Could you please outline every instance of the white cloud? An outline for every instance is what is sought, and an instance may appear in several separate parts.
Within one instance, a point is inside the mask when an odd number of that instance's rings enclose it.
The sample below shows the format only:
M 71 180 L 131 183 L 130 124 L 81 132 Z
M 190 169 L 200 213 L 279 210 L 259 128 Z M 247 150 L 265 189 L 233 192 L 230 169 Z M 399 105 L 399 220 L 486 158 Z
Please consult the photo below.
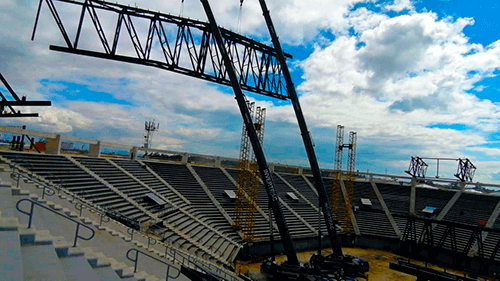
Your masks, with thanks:
M 22 122 L 28 126 L 28 129 L 33 129 L 33 126 L 39 126 L 43 131 L 58 133 L 66 133 L 74 131 L 76 129 L 89 128 L 94 125 L 94 120 L 86 117 L 81 114 L 68 109 L 55 107 L 47 108 L 48 107 L 40 108 L 34 108 L 28 107 L 21 110 L 24 113 L 35 112 L 39 113 L 40 118 L 24 118 Z M 6 125 L 13 124 L 17 121 L 13 119 L 11 120 L 5 120 Z
M 394 0 L 392 4 L 388 4 L 383 6 L 384 9 L 388 11 L 401 12 L 405 10 L 413 11 L 415 9 L 411 0 Z
M 488 142 L 488 133 L 498 130 L 500 106 L 488 100 L 481 100 L 469 92 L 477 82 L 487 77 L 494 76 L 493 72 L 500 68 L 498 42 L 486 47 L 469 43 L 463 32 L 464 27 L 473 23 L 472 19 L 440 19 L 432 12 L 412 13 L 389 18 L 362 9 L 353 13 L 351 23 L 358 34 L 340 36 L 324 47 L 317 47 L 311 56 L 301 63 L 305 81 L 298 88 L 304 92 L 301 101 L 307 120 L 314 126 L 334 127 L 338 124 L 346 125 L 346 130 L 356 130 L 361 141 L 368 142 L 375 150 L 384 151 L 387 146 L 397 148 L 397 155 L 431 155 L 435 157 L 457 157 L 467 151 L 479 151 L 491 154 L 494 150 L 478 148 Z M 436 124 L 463 124 L 471 128 L 464 131 L 451 129 L 429 128 Z M 282 120 L 294 120 L 292 113 L 281 108 L 278 114 Z

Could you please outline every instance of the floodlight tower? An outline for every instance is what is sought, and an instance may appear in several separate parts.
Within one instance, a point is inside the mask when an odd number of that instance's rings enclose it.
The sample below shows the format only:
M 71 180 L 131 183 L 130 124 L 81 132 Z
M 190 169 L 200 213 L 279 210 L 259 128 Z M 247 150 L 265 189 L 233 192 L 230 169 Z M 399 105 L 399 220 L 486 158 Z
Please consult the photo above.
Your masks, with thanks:
M 146 121 L 145 124 L 145 133 L 144 140 L 145 138 L 144 148 L 150 148 L 152 141 L 153 133 L 159 129 L 159 123 L 157 124 L 155 124 L 154 120 L 150 121 Z

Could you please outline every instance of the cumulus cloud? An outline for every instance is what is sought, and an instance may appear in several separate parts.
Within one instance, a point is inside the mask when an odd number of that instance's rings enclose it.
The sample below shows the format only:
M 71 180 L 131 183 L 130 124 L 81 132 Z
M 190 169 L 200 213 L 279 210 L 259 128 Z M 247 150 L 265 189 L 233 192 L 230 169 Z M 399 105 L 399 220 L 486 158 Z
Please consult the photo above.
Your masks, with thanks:
M 384 10 L 397 12 L 401 12 L 405 10 L 413 11 L 414 9 L 414 7 L 411 0 L 394 0 L 393 3 L 383 5 Z
M 343 124 L 347 128 L 358 131 L 358 137 L 383 151 L 385 146 L 396 146 L 398 155 L 429 155 L 445 157 L 461 155 L 475 151 L 493 155 L 497 150 L 479 147 L 488 143 L 488 134 L 498 129 L 500 105 L 476 97 L 470 90 L 474 89 L 476 83 L 487 77 L 495 76 L 494 72 L 500 68 L 498 42 L 485 46 L 469 43 L 463 32 L 464 27 L 474 23 L 473 19 L 464 18 L 454 19 L 448 18 L 440 19 L 433 12 L 411 13 L 389 18 L 362 8 L 351 13 L 351 23 L 357 33 L 338 37 L 327 46 L 317 47 L 310 57 L 301 63 L 305 80 L 298 88 L 304 92 L 301 101 L 308 119 L 314 125 L 334 128 L 336 124 Z M 470 127 L 465 130 L 445 129 L 431 126 L 435 124 L 462 124 Z M 280 118 L 292 121 L 293 115 L 283 111 Z

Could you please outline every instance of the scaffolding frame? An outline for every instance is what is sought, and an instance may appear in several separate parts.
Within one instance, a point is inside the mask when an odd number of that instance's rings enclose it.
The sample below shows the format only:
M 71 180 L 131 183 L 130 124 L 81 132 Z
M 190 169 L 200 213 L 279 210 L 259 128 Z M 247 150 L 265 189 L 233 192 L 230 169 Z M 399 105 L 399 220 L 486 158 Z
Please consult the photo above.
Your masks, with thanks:
M 330 195 L 330 201 L 332 205 L 332 210 L 337 221 L 343 222 L 343 230 L 345 233 L 349 233 L 353 232 L 353 225 L 349 215 L 349 211 L 352 210 L 353 202 L 353 196 L 355 173 L 355 163 L 356 157 L 355 157 L 357 137 L 357 133 L 353 131 L 349 132 L 349 143 L 344 145 L 344 126 L 338 124 L 337 129 L 335 151 L 333 179 Z M 348 148 L 348 160 L 347 175 L 345 185 L 346 192 L 344 197 L 341 190 L 342 170 L 343 149 Z M 343 204 L 341 204 L 342 200 L 343 196 L 344 198 Z
M 246 126 L 243 123 L 240 151 L 240 157 L 238 165 L 238 171 L 237 180 L 238 188 L 236 193 L 237 197 L 234 204 L 234 210 L 235 218 L 233 227 L 243 232 L 243 239 L 247 242 L 254 242 L 255 221 L 257 209 L 256 201 L 258 196 L 258 189 L 260 184 L 259 179 L 260 175 L 259 168 L 252 150 Z M 246 101 L 249 109 L 252 120 L 254 120 L 253 124 L 258 136 L 259 142 L 263 145 L 266 109 L 259 106 L 255 109 L 255 102 Z

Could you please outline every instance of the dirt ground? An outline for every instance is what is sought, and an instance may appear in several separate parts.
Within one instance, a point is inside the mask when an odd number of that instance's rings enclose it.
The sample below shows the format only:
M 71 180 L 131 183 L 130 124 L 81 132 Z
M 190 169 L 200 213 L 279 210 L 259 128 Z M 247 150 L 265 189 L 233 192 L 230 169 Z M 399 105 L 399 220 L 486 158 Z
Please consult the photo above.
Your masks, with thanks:
M 391 252 L 381 250 L 371 249 L 347 248 L 343 248 L 344 255 L 346 254 L 362 258 L 368 261 L 370 265 L 370 270 L 368 274 L 368 280 L 393 280 L 412 281 L 416 280 L 416 277 L 389 269 L 389 263 L 396 262 L 403 257 L 401 257 Z M 260 263 L 238 262 L 237 266 L 244 275 L 251 271 L 250 275 L 260 272 Z M 298 254 L 301 263 L 308 263 L 309 259 L 316 251 L 308 251 L 306 252 L 302 252 Z M 287 258 L 284 256 L 278 256 L 276 259 L 279 264 Z M 447 270 L 448 273 L 461 274 L 459 271 Z M 323 255 L 331 254 L 331 250 L 324 250 Z M 444 270 L 436 266 L 428 266 L 435 269 Z M 423 265 L 423 263 L 415 261 L 412 262 Z

